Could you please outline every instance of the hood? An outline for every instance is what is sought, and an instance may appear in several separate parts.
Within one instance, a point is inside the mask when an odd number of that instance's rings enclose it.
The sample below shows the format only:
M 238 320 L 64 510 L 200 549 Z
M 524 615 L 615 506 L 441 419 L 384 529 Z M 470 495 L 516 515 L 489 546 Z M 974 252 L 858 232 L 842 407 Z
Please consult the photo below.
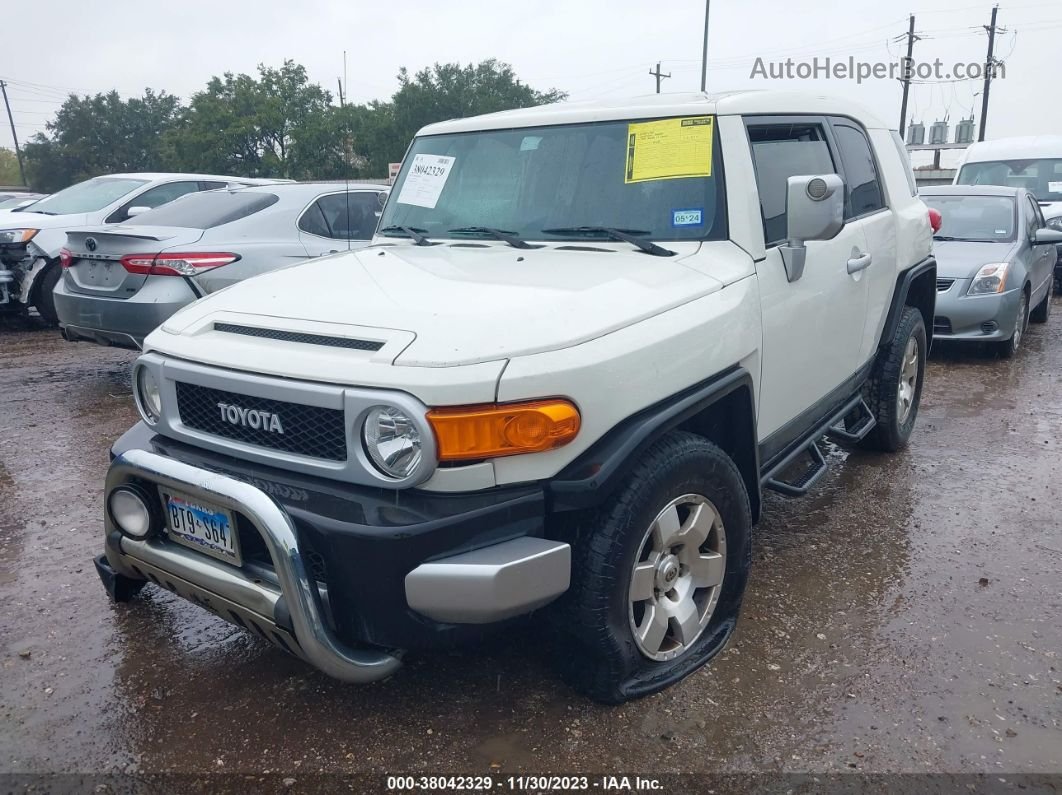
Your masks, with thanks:
M 971 278 L 982 265 L 1007 261 L 1017 247 L 1016 243 L 996 242 L 939 241 L 933 241 L 933 252 L 937 262 L 937 277 L 957 279 Z
M 381 245 L 306 262 L 252 279 L 212 295 L 182 310 L 163 325 L 164 331 L 199 335 L 213 326 L 212 318 L 241 319 L 249 324 L 281 330 L 307 321 L 396 332 L 410 342 L 399 351 L 394 364 L 437 367 L 479 363 L 564 348 L 598 337 L 721 289 L 723 282 L 683 265 L 683 256 L 663 258 L 596 244 L 521 250 L 502 245 L 461 244 L 420 247 L 409 244 Z M 692 246 L 682 249 L 686 256 L 697 249 Z
M 58 256 L 60 250 L 66 242 L 66 230 L 72 227 L 84 226 L 92 221 L 86 213 L 59 215 L 48 215 L 25 211 L 0 214 L 0 229 L 25 228 L 35 228 L 41 231 L 33 238 L 33 243 L 51 257 Z

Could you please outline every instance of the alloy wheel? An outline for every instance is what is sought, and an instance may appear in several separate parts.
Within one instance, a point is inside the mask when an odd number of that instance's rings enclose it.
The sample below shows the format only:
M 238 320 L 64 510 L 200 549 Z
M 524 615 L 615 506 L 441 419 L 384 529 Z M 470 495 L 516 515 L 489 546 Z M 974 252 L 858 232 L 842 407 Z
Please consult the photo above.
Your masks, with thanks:
M 902 362 L 898 389 L 897 416 L 898 424 L 902 426 L 908 418 L 912 410 L 915 398 L 917 385 L 919 357 L 917 340 L 912 336 L 908 339 L 905 349 Z

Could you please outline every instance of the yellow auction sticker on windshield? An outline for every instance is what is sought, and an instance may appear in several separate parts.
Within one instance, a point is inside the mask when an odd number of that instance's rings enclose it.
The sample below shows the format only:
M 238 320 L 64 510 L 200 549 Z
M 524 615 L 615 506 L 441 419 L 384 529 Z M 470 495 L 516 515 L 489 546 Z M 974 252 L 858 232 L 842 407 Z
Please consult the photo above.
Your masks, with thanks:
M 625 183 L 696 177 L 710 177 L 712 170 L 712 148 L 714 125 L 714 116 L 676 118 L 629 124 L 625 179 Z

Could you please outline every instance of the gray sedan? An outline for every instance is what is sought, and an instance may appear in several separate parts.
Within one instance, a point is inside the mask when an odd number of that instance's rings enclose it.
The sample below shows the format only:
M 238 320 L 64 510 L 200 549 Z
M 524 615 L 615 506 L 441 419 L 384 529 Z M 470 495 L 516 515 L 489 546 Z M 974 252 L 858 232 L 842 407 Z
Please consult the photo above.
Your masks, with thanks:
M 993 343 L 1003 357 L 1016 354 L 1029 321 L 1046 322 L 1049 314 L 1056 243 L 1062 242 L 1062 232 L 1047 228 L 1035 198 L 1026 189 L 990 186 L 938 186 L 921 191 L 923 202 L 941 212 L 943 225 L 934 238 L 934 253 L 937 260 L 937 290 L 934 330 L 934 339 Z
M 373 234 L 388 187 L 374 184 L 294 183 L 210 191 L 192 194 L 119 224 L 69 230 L 61 258 L 63 273 L 53 293 L 63 337 L 131 348 L 141 348 L 144 337 L 182 307 L 203 296 L 250 277 L 309 258 L 367 245 Z

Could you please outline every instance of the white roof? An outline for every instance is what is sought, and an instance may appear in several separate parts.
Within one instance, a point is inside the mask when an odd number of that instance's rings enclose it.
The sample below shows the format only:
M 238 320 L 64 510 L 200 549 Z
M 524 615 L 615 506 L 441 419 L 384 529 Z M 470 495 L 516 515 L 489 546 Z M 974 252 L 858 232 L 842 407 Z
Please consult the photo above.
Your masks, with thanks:
M 651 94 L 626 98 L 579 102 L 564 102 L 441 122 L 424 127 L 419 134 L 429 135 L 476 130 L 539 126 L 598 121 L 698 115 L 778 114 L 822 114 L 850 116 L 862 122 L 867 128 L 889 128 L 872 113 L 858 104 L 823 95 L 796 91 L 764 90 L 709 94 L 697 92 Z
M 1062 158 L 1062 135 L 1040 135 L 1038 136 L 1023 136 L 997 139 L 972 144 L 966 151 L 964 162 L 980 162 L 1007 159 L 1027 159 Z
M 136 172 L 132 173 L 118 173 L 97 175 L 104 178 L 124 178 L 139 179 L 147 181 L 155 181 L 189 179 L 219 181 L 233 181 L 248 184 L 274 184 L 278 182 L 289 182 L 293 180 L 252 178 L 227 175 L 187 173 L 153 172 Z

